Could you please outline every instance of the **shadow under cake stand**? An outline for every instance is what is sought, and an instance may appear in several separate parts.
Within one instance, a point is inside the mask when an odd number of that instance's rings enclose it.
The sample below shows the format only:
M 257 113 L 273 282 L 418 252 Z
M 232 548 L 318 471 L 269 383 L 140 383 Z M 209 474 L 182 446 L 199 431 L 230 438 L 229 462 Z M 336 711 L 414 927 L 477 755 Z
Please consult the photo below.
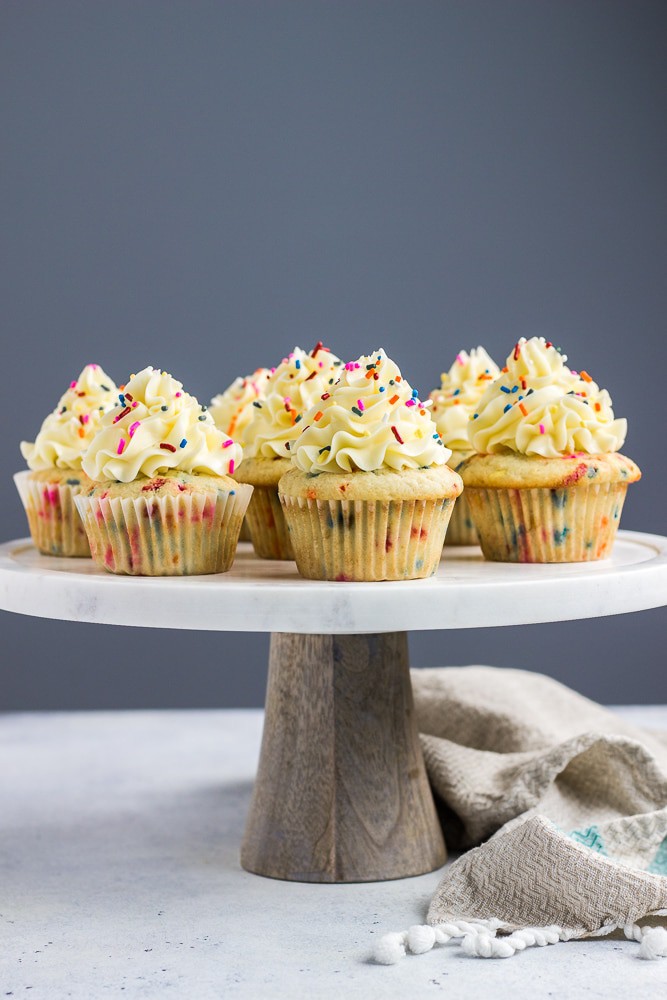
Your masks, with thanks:
M 130 626 L 271 633 L 268 685 L 260 762 L 241 850 L 241 863 L 247 871 L 282 879 L 328 883 L 384 880 L 422 874 L 443 865 L 446 852 L 423 761 L 415 722 L 407 644 L 407 631 L 512 625 L 595 617 L 667 605 L 667 537 L 621 531 L 610 559 L 585 564 L 533 565 L 483 562 L 479 548 L 447 548 L 437 574 L 428 580 L 378 583 L 310 582 L 299 577 L 294 563 L 257 560 L 248 544 L 241 544 L 232 570 L 224 575 L 160 578 L 114 576 L 96 568 L 90 560 L 44 557 L 26 539 L 0 545 L 0 608 L 46 618 Z

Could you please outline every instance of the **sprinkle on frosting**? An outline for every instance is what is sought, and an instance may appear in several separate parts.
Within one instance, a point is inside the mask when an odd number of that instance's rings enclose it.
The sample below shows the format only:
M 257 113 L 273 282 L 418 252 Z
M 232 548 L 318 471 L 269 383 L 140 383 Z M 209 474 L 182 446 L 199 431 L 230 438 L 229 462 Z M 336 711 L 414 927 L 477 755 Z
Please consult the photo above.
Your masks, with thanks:
M 291 449 L 292 463 L 304 472 L 317 473 L 412 469 L 444 465 L 451 453 L 444 447 L 426 407 L 430 407 L 430 402 L 422 403 L 417 393 L 402 376 L 394 362 L 381 350 L 344 365 L 338 382 L 304 415 L 305 427 Z M 391 386 L 393 390 L 391 397 L 387 389 Z
M 458 353 L 454 362 L 448 371 L 441 374 L 441 387 L 432 391 L 429 398 L 433 401 L 432 415 L 439 433 L 445 446 L 457 452 L 469 451 L 471 447 L 468 436 L 468 425 L 478 402 L 490 384 L 498 376 L 498 367 L 483 347 L 472 348 L 469 354 L 463 350 Z
M 34 443 L 21 442 L 21 451 L 30 469 L 37 470 L 53 468 L 72 469 L 80 470 L 83 455 L 99 426 L 101 418 L 117 401 L 117 389 L 114 383 L 98 364 L 88 364 L 77 379 L 71 382 L 55 408 L 44 420 Z
M 521 454 L 554 457 L 576 453 L 599 454 L 616 452 L 622 447 L 627 431 L 627 420 L 614 418 L 611 400 L 607 391 L 599 388 L 588 373 L 571 371 L 565 364 L 567 358 L 552 343 L 538 337 L 520 339 L 510 354 L 500 376 L 491 384 L 477 404 L 475 417 L 468 427 L 471 446 L 479 453 L 517 452 Z
M 310 354 L 297 347 L 276 367 L 266 382 L 263 400 L 255 402 L 252 418 L 244 429 L 242 440 L 246 457 L 270 458 L 285 457 L 291 443 L 298 437 L 300 429 L 297 425 L 305 411 L 321 401 L 322 395 L 337 378 L 341 367 L 339 359 L 319 342 Z
M 148 367 L 130 378 L 117 397 L 117 405 L 103 417 L 97 433 L 84 456 L 83 469 L 94 481 L 112 480 L 127 483 L 141 476 L 152 476 L 170 470 L 224 476 L 241 461 L 242 449 L 225 433 L 217 428 L 209 411 L 198 403 L 197 399 L 183 390 L 182 384 L 163 371 Z M 126 406 L 127 400 L 131 400 L 132 407 Z
M 215 396 L 211 401 L 209 410 L 218 428 L 227 434 L 241 440 L 245 429 L 254 415 L 252 404 L 263 398 L 268 380 L 272 373 L 271 369 L 258 368 L 254 373 L 243 378 L 239 377 L 222 393 Z

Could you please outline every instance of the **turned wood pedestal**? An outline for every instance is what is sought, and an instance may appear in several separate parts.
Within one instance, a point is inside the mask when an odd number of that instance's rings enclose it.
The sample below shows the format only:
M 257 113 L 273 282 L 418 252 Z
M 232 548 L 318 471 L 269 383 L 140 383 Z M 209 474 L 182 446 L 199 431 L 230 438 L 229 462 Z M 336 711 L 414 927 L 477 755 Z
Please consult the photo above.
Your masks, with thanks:
M 447 856 L 425 770 L 414 716 L 406 632 L 394 632 L 377 635 L 302 635 L 273 633 L 271 643 L 266 710 L 260 762 L 241 852 L 242 866 L 253 873 L 284 879 L 317 882 L 351 882 L 383 880 L 421 874 L 441 866 Z

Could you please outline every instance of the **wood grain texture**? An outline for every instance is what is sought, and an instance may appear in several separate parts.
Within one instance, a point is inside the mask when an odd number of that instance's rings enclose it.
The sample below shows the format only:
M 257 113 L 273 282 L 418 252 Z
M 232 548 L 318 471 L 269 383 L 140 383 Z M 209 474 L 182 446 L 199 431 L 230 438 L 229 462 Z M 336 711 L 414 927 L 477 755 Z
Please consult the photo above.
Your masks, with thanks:
M 317 882 L 377 881 L 421 874 L 443 865 L 446 852 L 424 766 L 416 729 L 405 632 L 361 636 L 272 634 L 266 712 L 260 762 L 241 853 L 242 866 L 249 871 L 276 878 Z

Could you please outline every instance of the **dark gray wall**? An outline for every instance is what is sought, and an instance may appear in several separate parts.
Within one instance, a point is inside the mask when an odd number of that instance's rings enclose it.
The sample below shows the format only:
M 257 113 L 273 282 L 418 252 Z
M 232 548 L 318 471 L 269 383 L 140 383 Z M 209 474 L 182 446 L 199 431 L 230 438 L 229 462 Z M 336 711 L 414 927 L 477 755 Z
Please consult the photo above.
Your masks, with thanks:
M 519 335 L 546 334 L 611 391 L 617 412 L 631 421 L 626 451 L 644 468 L 644 481 L 631 489 L 623 526 L 652 532 L 666 531 L 664 427 L 667 121 L 666 3 L 637 0 L 527 0 L 267 2 L 3 0 L 0 9 L 3 265 L 2 536 L 24 535 L 25 521 L 9 477 L 21 464 L 17 441 L 34 435 L 45 412 L 85 361 L 98 361 L 118 380 L 147 363 L 166 367 L 205 401 L 235 376 L 321 337 L 346 359 L 383 345 L 425 394 L 458 349 L 482 342 L 500 360 Z M 3 614 L 0 707 L 11 708 L 260 704 L 263 694 L 267 637 L 130 630 L 42 621 Z M 412 636 L 413 660 L 421 664 L 483 661 L 541 669 L 606 702 L 667 701 L 664 667 L 665 611 L 574 624 Z

